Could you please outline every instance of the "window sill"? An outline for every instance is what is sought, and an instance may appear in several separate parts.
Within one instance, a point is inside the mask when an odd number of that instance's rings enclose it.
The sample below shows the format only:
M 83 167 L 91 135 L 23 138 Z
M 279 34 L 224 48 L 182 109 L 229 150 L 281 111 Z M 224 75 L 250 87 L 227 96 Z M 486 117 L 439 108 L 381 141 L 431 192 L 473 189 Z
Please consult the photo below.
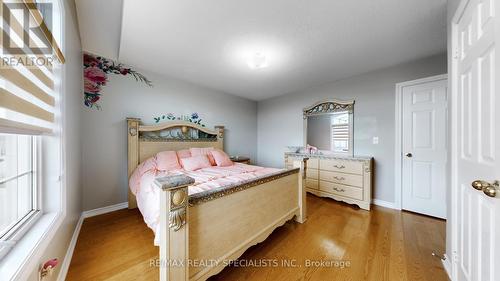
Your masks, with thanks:
M 26 280 L 36 267 L 39 259 L 36 255 L 42 253 L 61 224 L 63 219 L 62 214 L 58 212 L 44 213 L 38 220 L 24 235 L 0 262 L 0 276 L 6 279 L 1 280 Z

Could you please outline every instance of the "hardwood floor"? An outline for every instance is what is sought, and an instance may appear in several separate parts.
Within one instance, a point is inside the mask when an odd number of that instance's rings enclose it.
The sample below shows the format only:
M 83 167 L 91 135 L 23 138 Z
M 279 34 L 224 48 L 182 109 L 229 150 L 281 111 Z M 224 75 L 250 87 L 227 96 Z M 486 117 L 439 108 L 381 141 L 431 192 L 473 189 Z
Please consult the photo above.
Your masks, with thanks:
M 401 212 L 376 206 L 370 213 L 333 200 L 308 195 L 308 221 L 301 225 L 291 221 L 274 231 L 266 241 L 251 248 L 241 257 L 238 264 L 226 268 L 219 274 L 208 280 L 270 280 L 274 281 L 287 280 L 377 280 L 429 280 L 436 281 L 448 279 L 439 259 L 431 256 L 432 251 L 443 253 L 445 246 L 445 221 L 407 212 Z M 150 266 L 150 261 L 158 257 L 158 248 L 153 246 L 153 233 L 146 226 L 138 210 L 122 210 L 88 219 L 84 222 L 66 280 L 158 280 L 158 268 Z

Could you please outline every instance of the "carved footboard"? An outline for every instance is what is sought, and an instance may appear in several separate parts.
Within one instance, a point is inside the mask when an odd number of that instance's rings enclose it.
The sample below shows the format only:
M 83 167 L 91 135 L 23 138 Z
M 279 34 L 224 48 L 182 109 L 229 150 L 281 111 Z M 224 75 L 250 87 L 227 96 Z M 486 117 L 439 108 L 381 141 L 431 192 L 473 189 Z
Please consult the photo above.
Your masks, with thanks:
M 305 188 L 304 184 L 306 159 L 294 162 L 295 168 L 234 186 L 195 195 L 188 197 L 188 188 L 195 180 L 186 176 L 177 176 L 158 178 L 154 183 L 164 191 L 161 196 L 160 259 L 160 281 L 172 281 L 205 280 L 209 277 L 218 273 L 231 261 L 237 259 L 248 248 L 264 240 L 278 227 L 294 217 L 298 223 L 303 223 L 306 218 Z

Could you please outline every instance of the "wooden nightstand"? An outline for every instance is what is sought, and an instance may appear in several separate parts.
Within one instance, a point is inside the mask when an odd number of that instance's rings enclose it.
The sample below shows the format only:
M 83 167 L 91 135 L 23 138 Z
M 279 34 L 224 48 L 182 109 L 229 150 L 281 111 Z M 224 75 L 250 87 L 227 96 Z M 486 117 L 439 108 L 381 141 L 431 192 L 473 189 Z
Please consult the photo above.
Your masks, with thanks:
M 232 156 L 230 157 L 231 161 L 245 164 L 250 164 L 250 159 L 249 157 L 241 156 Z

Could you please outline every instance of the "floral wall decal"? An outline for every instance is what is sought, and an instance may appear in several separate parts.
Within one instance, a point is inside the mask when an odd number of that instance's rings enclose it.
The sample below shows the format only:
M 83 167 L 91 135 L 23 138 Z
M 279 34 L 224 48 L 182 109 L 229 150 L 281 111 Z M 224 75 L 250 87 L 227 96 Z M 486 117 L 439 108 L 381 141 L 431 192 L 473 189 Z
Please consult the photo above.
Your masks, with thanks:
M 151 81 L 147 79 L 144 75 L 120 63 L 116 63 L 109 59 L 99 56 L 95 56 L 91 54 L 85 53 L 83 54 L 84 76 L 84 103 L 86 107 L 100 109 L 100 106 L 96 103 L 100 100 L 102 87 L 105 86 L 108 80 L 108 74 L 114 74 L 127 76 L 128 75 L 134 77 L 136 81 L 142 82 L 149 86 L 152 86 Z
M 205 127 L 205 124 L 201 123 L 202 121 L 198 113 L 195 112 L 190 115 L 181 115 L 176 117 L 173 113 L 170 113 L 156 117 L 153 118 L 155 122 L 155 123 L 159 123 L 162 120 L 177 120 L 186 121 Z

